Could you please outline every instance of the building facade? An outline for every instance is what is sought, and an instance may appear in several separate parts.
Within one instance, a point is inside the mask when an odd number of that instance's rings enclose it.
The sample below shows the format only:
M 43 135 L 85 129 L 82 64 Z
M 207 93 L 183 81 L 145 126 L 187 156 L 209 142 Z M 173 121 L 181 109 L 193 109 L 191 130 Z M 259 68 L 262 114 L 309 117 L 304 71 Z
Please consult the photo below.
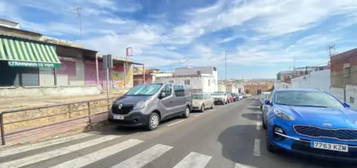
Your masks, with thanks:
M 174 73 L 159 73 L 154 75 L 155 82 L 163 82 L 174 83 L 183 84 L 190 88 L 193 92 L 197 92 L 212 93 L 218 91 L 218 78 L 217 71 L 215 67 L 184 67 L 182 68 L 176 68 Z
M 106 85 L 106 75 L 103 65 L 102 57 L 96 51 L 84 48 L 78 44 L 71 42 L 47 37 L 37 33 L 19 29 L 19 25 L 12 23 L 6 26 L 2 25 L 7 22 L 1 21 L 0 26 L 0 96 L 16 96 L 29 95 L 33 96 L 33 93 L 38 93 L 38 95 L 52 95 L 59 96 L 76 95 L 99 94 Z M 133 74 L 131 66 L 136 63 L 131 61 L 123 60 L 117 58 L 113 60 L 114 66 L 110 73 L 110 87 L 118 88 L 133 87 Z
M 333 94 L 341 100 L 346 102 L 350 104 L 352 108 L 357 109 L 357 49 L 353 49 L 336 55 L 331 57 L 330 61 L 331 65 L 331 93 Z
M 255 95 L 259 95 L 263 92 L 271 92 L 274 88 L 274 80 L 248 80 L 250 81 L 246 81 L 244 85 L 244 89 L 246 94 Z

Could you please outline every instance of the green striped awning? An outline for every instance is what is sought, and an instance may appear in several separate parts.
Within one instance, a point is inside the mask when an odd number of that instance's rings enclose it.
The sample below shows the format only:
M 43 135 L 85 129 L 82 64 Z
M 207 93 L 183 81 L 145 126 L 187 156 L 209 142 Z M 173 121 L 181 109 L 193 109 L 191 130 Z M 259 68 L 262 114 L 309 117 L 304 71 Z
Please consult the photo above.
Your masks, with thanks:
M 16 38 L 4 36 L 0 36 L 0 61 L 8 61 L 8 65 L 14 67 L 29 67 L 52 68 L 60 68 L 60 61 L 56 53 L 56 49 L 54 45 L 43 43 L 27 40 Z

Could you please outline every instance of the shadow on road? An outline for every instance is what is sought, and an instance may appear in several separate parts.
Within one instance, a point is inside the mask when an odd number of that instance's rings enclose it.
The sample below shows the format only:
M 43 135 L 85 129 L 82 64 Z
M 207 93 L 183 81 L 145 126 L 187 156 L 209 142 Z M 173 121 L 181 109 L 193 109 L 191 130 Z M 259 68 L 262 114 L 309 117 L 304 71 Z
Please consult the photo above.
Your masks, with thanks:
M 119 126 L 115 123 L 111 123 L 106 121 L 107 122 L 103 122 L 101 126 L 93 127 L 90 131 L 98 134 L 105 135 L 128 135 L 136 133 L 140 133 L 149 132 L 149 130 L 144 126 L 135 127 L 127 126 Z M 178 117 L 171 118 L 160 122 L 159 128 L 156 129 L 158 129 L 165 124 L 172 122 L 175 122 L 176 120 L 180 120 L 183 118 L 178 116 Z M 199 113 L 203 113 L 199 111 L 193 111 L 194 114 L 191 115 L 194 115 Z
M 259 113 L 244 113 L 242 114 L 241 115 L 241 116 L 250 120 L 255 121 L 260 121 L 261 115 L 263 114 Z
M 272 153 L 268 152 L 265 148 L 265 134 L 263 130 L 257 131 L 255 125 L 236 125 L 226 129 L 219 135 L 218 140 L 222 146 L 222 155 L 226 158 L 236 163 L 248 165 L 256 167 L 288 167 L 292 168 L 295 167 L 329 167 L 333 168 L 338 167 L 357 167 L 357 164 L 348 163 L 340 161 L 332 161 L 324 159 L 316 158 L 294 154 L 287 152 L 281 151 L 277 153 Z M 261 156 L 254 156 L 253 153 L 254 146 L 254 142 L 256 138 L 261 140 L 260 147 Z

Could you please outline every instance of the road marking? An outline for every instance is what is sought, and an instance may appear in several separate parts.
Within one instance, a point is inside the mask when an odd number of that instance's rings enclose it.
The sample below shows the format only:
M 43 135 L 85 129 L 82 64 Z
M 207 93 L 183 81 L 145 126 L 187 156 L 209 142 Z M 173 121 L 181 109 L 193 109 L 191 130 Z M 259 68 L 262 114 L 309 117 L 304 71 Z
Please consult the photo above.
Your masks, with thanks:
M 173 148 L 170 146 L 159 144 L 156 145 L 132 157 L 118 164 L 113 166 L 112 168 L 140 168 L 144 166 L 152 161 L 156 159 L 171 149 Z
M 261 154 L 260 147 L 260 139 L 258 139 L 256 138 L 254 142 L 254 147 L 253 154 L 254 156 L 258 156 L 258 158 Z
M 174 122 L 167 125 L 168 126 L 172 126 L 182 122 L 186 120 L 180 120 L 175 122 Z
M 0 157 L 8 156 L 9 155 L 13 155 L 29 151 L 46 147 L 63 143 L 79 139 L 87 137 L 93 135 L 91 134 L 78 134 L 80 135 L 75 135 L 73 136 L 60 138 L 42 142 L 28 145 L 25 145 L 17 147 L 6 149 L 4 151 L 0 151 Z
M 206 167 L 206 166 L 212 157 L 210 156 L 209 156 L 194 152 L 192 152 L 188 155 L 176 165 L 175 164 L 174 168 L 202 168 Z
M 88 147 L 112 140 L 121 136 L 119 136 L 109 135 L 111 136 L 106 136 L 92 140 L 68 146 L 54 150 L 46 152 L 33 155 L 19 159 L 3 163 L 0 164 L 0 167 L 8 167 L 6 168 L 20 167 L 31 164 L 50 159 L 56 157 L 74 152 Z
M 257 167 L 252 166 L 239 163 L 236 163 L 235 166 L 235 168 L 255 168 Z
M 256 124 L 256 129 L 259 131 L 261 128 L 261 124 L 262 123 L 258 122 Z
M 135 139 L 130 139 L 128 140 L 108 147 L 94 152 L 66 162 L 60 164 L 52 167 L 50 168 L 66 168 L 83 167 L 90 164 L 107 157 L 120 152 L 127 149 L 137 145 L 143 142 L 143 141 Z

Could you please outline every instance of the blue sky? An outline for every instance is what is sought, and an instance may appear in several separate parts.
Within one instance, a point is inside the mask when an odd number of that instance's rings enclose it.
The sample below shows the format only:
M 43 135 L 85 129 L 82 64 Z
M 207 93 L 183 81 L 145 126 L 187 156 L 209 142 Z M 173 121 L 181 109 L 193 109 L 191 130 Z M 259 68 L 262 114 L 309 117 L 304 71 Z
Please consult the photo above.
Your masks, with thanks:
M 126 47 L 134 47 L 134 61 L 145 63 L 147 66 L 169 71 L 182 66 L 214 66 L 218 67 L 220 78 L 224 78 L 224 56 L 226 51 L 228 64 L 227 73 L 229 78 L 274 78 L 278 71 L 290 69 L 294 66 L 320 65 L 327 64 L 329 60 L 328 51 L 328 45 L 335 44 L 337 52 L 342 52 L 357 47 L 357 0 L 188 0 L 59 0 L 1 0 L 0 5 L 0 17 L 21 23 L 21 28 L 41 33 L 47 36 L 74 41 L 105 54 L 109 53 L 123 58 Z M 80 34 L 79 18 L 74 10 L 77 6 L 81 8 L 82 30 Z

